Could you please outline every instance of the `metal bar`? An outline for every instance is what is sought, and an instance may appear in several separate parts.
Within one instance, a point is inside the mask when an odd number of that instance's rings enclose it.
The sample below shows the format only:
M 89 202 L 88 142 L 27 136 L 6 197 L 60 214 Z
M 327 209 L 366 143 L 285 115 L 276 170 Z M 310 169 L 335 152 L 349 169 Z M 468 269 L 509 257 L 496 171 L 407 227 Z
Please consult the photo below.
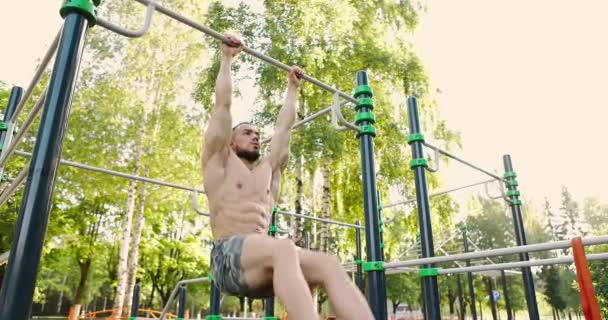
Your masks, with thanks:
M 481 168 L 452 154 L 447 151 L 441 149 L 426 142 L 422 143 L 428 147 L 439 152 L 447 157 L 457 161 L 467 166 L 477 170 L 497 180 L 502 180 L 502 178 L 501 177 Z
M 356 268 L 356 283 L 361 292 L 365 294 L 365 287 L 363 275 L 362 262 L 362 257 L 361 234 L 361 227 L 355 229 L 356 233 L 356 254 L 355 258 Z M 358 227 L 360 225 L 359 219 L 355 223 Z
M 3 121 L 5 126 L 12 121 L 13 115 L 15 113 L 16 107 L 19 103 L 21 99 L 24 90 L 20 87 L 12 87 L 11 91 L 7 105 L 5 111 Z M 0 134 L 0 149 L 4 149 L 6 134 L 7 136 L 8 132 L 2 131 Z
M 513 320 L 513 316 L 512 312 L 511 305 L 508 288 L 505 270 L 501 270 L 501 282 L 503 289 L 503 294 L 505 303 L 505 307 L 507 315 L 507 320 Z
M 336 225 L 358 229 L 362 229 L 364 227 L 355 224 L 351 224 L 332 220 L 328 219 L 321 218 L 290 212 L 279 210 L 278 213 L 286 215 L 294 216 L 317 221 Z
M 292 130 L 297 128 L 311 121 L 328 113 L 332 111 L 332 107 L 331 106 L 323 109 L 306 117 L 303 119 L 294 123 L 291 128 Z M 270 142 L 272 139 L 272 135 L 262 140 L 261 143 L 264 144 Z M 341 101 L 341 106 L 345 105 L 346 104 L 350 102 L 348 101 Z
M 494 249 L 476 252 L 472 252 L 448 256 L 442 256 L 404 261 L 389 262 L 385 264 L 385 268 L 405 267 L 422 265 L 432 263 L 440 263 L 482 258 L 493 257 L 516 254 L 523 252 L 534 252 L 554 250 L 570 248 L 570 240 L 564 240 L 562 241 L 550 242 L 505 248 Z M 608 243 L 608 236 L 596 236 L 582 239 L 584 245 L 595 245 Z
M 130 317 L 133 319 L 137 319 L 138 311 L 139 307 L 140 291 L 140 285 L 141 284 L 137 283 L 134 286 L 133 293 L 131 309 Z
M 421 254 L 423 258 L 430 258 L 434 256 L 434 251 L 431 215 L 425 166 L 412 166 L 415 180 L 416 199 L 418 211 L 419 228 L 421 247 Z M 432 320 L 441 320 L 439 289 L 436 276 L 431 276 L 421 278 L 422 286 L 422 298 L 424 302 L 424 311 L 425 319 Z M 421 128 L 419 120 L 417 101 L 416 97 L 408 97 L 407 101 L 408 109 L 408 115 L 411 134 L 417 134 L 421 133 Z M 421 141 L 412 141 L 410 144 L 412 151 L 412 160 L 424 159 L 423 144 Z M 434 268 L 431 263 L 423 264 L 423 268 Z
M 179 298 L 177 315 L 178 319 L 183 319 L 185 318 L 186 298 L 186 288 L 183 284 L 179 289 Z
M 53 189 L 65 133 L 79 66 L 84 46 L 88 21 L 82 14 L 72 11 L 65 16 L 61 40 L 50 81 L 49 89 L 29 171 L 30 172 L 20 209 L 15 234 L 11 248 L 11 258 L 8 264 L 0 293 L 0 320 L 19 319 L 29 319 L 38 269 L 50 213 Z
M 514 223 L 516 243 L 519 247 L 527 244 L 521 208 L 519 197 L 519 192 L 517 189 L 517 183 L 513 183 L 515 179 L 513 168 L 510 155 L 503 155 L 503 161 L 507 183 L 508 194 L 510 194 L 508 204 L 510 205 Z M 528 266 L 521 269 L 524 287 L 529 316 L 531 320 L 539 320 L 540 318 L 532 271 Z M 520 261 L 528 261 L 529 257 L 527 252 L 520 252 L 519 257 Z
M 107 29 L 123 36 L 131 38 L 135 38 L 143 36 L 149 29 L 151 24 L 155 6 L 156 0 L 151 0 L 147 6 L 146 15 L 145 13 L 144 23 L 141 29 L 134 31 L 128 30 L 112 23 L 103 19 L 104 18 L 97 17 L 96 24 Z
M 467 185 L 450 189 L 445 190 L 434 193 L 429 194 L 429 198 L 446 194 L 468 188 L 489 183 L 496 181 L 495 179 L 490 179 L 492 180 L 487 180 Z M 384 208 L 389 208 L 414 202 L 417 200 L 415 199 L 407 199 L 402 201 L 391 204 L 385 205 Z
M 470 309 L 472 316 L 472 320 L 477 320 L 476 298 L 472 272 L 467 272 L 467 276 L 468 288 L 470 300 Z M 467 253 L 469 252 L 469 246 L 468 248 L 469 243 L 467 233 L 466 225 L 462 224 L 461 229 L 463 241 L 464 252 Z M 466 259 L 466 266 L 469 267 L 471 266 L 471 261 Z
M 0 158 L 0 168 L 4 168 L 8 162 L 9 157 L 14 153 L 17 146 L 25 135 L 33 123 L 36 117 L 41 110 L 45 102 L 48 88 L 45 88 L 43 92 L 39 97 L 37 101 L 32 109 L 28 115 L 21 128 L 18 132 L 16 136 L 12 137 L 13 132 L 12 131 L 7 134 L 7 143 L 9 146 L 6 150 L 2 150 Z
M 13 180 L 5 189 L 0 192 L 0 206 L 4 204 L 16 191 L 26 179 L 28 175 L 29 171 L 29 166 L 25 166 L 19 173 L 16 178 L 13 179 Z
M 227 42 L 227 40 L 223 35 L 212 29 L 211 29 L 176 12 L 157 4 L 155 10 L 193 28 L 206 34 L 220 41 Z M 290 72 L 291 67 L 280 62 L 280 61 L 247 47 L 244 47 L 243 51 L 265 62 L 278 68 Z M 308 75 L 303 75 L 303 79 L 331 93 L 338 92 L 341 97 L 351 102 L 356 103 L 355 99 L 349 95 L 326 84 Z M 135 0 L 143 4 L 147 5 L 153 0 Z
M 159 315 L 159 320 L 164 320 L 164 319 L 169 308 L 173 301 L 177 295 L 180 287 L 184 285 L 189 284 L 205 282 L 209 281 L 209 277 L 204 277 L 202 278 L 198 278 L 179 281 L 174 288 L 162 311 L 160 317 Z
M 107 174 L 132 180 L 135 180 L 147 183 L 163 186 L 182 190 L 200 193 L 204 193 L 204 190 L 179 185 L 162 181 L 162 180 L 153 179 L 139 176 L 116 171 L 95 167 L 88 165 L 66 160 L 61 160 L 59 164 L 65 165 L 96 172 Z M 31 157 L 30 153 L 19 151 L 17 151 L 14 153 L 20 156 Z
M 58 47 L 61 30 L 60 30 L 54 39 L 42 60 L 40 65 L 37 70 L 32 80 L 28 86 L 24 95 L 16 109 L 13 118 L 15 119 L 19 116 L 25 105 L 29 99 L 34 89 L 39 82 L 51 59 L 55 53 Z
M 459 315 L 459 320 L 465 320 L 466 308 L 463 293 L 463 289 L 462 285 L 461 276 L 459 273 L 456 278 L 457 278 L 457 288 L 460 314 Z
M 488 265 L 483 265 L 458 268 L 438 269 L 438 273 L 442 275 L 445 274 L 454 274 L 468 272 L 477 272 L 499 270 L 539 266 L 557 264 L 566 264 L 573 263 L 574 259 L 571 257 L 561 257 L 559 258 L 554 258 L 534 260 L 503 263 Z M 601 253 L 597 254 L 591 254 L 587 256 L 589 261 L 604 260 L 608 259 L 608 253 Z
M 382 241 L 380 232 L 380 218 L 376 179 L 373 136 L 376 135 L 369 132 L 361 132 L 358 134 L 361 158 L 363 203 L 365 222 L 366 248 L 366 254 L 367 262 L 383 263 L 383 255 L 381 247 Z M 370 270 L 366 271 L 367 281 L 367 294 L 368 302 L 375 319 L 387 319 L 386 290 L 386 276 L 384 270 Z M 356 74 L 356 83 L 358 88 L 366 89 L 368 86 L 368 77 L 366 71 L 358 71 Z M 372 98 L 371 93 L 365 92 L 369 90 L 364 90 L 355 97 L 359 99 Z M 357 109 L 360 114 L 373 111 L 369 106 L 362 106 Z M 369 127 L 373 128 L 373 123 L 365 119 L 358 124 L 362 127 Z
M 494 293 L 493 282 L 493 281 L 491 277 L 486 277 L 487 281 L 488 297 L 490 302 L 491 308 L 492 319 L 494 320 L 498 320 L 498 317 L 496 307 L 496 300 L 495 302 L 493 291 Z
M 579 288 L 582 309 L 585 315 L 585 319 L 596 320 L 600 320 L 601 318 L 600 310 L 596 296 L 588 264 L 588 257 L 585 253 L 585 250 L 580 238 L 574 238 L 572 241 L 572 257 L 575 264 L 575 267 Z

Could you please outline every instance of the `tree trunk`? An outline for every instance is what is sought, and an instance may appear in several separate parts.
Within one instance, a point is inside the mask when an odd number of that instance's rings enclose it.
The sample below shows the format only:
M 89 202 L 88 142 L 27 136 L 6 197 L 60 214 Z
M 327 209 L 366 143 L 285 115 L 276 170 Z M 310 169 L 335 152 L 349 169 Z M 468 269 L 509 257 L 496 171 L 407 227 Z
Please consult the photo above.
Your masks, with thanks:
M 322 190 L 322 200 L 321 217 L 325 219 L 329 219 L 330 215 L 330 193 L 329 168 L 325 167 L 321 169 L 323 181 Z M 327 252 L 329 248 L 329 224 L 323 222 L 320 237 L 320 251 Z
M 136 217 L 134 223 L 130 246 L 130 252 L 128 258 L 128 271 L 125 297 L 123 305 L 125 310 L 130 310 L 133 296 L 133 291 L 136 280 L 139 257 L 139 250 L 141 235 L 145 222 L 144 210 L 145 208 L 145 186 L 143 183 L 140 187 L 140 191 L 138 194 L 138 207 Z M 148 176 L 147 170 L 146 168 L 144 176 Z
M 74 320 L 78 319 L 78 316 L 80 312 L 82 300 L 84 295 L 84 291 L 85 291 L 91 264 L 91 258 L 88 258 L 81 262 L 78 262 L 80 269 L 80 278 L 79 282 L 73 302 L 74 308 L 74 318 L 69 320 Z
M 299 214 L 303 214 L 302 206 L 303 200 L 303 157 L 298 155 L 296 162 L 296 197 L 294 207 L 295 205 L 295 213 Z M 303 224 L 303 219 L 301 218 L 292 216 L 291 219 L 292 239 L 296 245 L 302 247 L 303 245 L 303 234 L 302 230 Z

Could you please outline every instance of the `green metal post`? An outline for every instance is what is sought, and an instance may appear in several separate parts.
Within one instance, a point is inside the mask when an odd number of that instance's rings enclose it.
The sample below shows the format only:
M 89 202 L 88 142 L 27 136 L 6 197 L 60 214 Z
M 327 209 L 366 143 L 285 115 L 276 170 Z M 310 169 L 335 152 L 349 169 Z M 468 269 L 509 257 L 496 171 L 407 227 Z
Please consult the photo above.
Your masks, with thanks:
M 360 147 L 362 171 L 363 195 L 365 222 L 366 244 L 367 260 L 364 265 L 364 270 L 367 274 L 368 289 L 367 296 L 369 304 L 375 319 L 382 320 L 387 319 L 387 314 L 385 274 L 383 263 L 381 245 L 381 237 L 379 231 L 379 216 L 377 196 L 376 177 L 374 161 L 374 150 L 373 139 L 376 134 L 374 126 L 375 119 L 373 113 L 372 91 L 368 84 L 368 79 L 366 71 L 357 71 L 357 86 L 354 93 L 354 98 L 358 100 L 356 108 L 358 112 L 355 123 L 360 127 L 357 135 L 360 141 Z
M 0 292 L 0 320 L 29 319 L 38 269 L 50 213 L 53 188 L 60 157 L 79 66 L 85 41 L 86 28 L 95 23 L 94 4 L 87 0 L 65 2 L 60 12 L 65 20 L 46 99 L 27 180 L 21 204 L 15 233 L 12 243 L 9 261 Z

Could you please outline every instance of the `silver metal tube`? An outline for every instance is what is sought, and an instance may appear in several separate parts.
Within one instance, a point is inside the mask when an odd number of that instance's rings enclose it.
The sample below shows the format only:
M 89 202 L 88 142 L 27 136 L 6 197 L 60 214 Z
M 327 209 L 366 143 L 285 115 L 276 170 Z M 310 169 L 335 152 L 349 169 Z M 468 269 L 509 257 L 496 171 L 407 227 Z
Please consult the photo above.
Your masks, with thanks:
M 159 320 L 164 320 L 164 319 L 169 308 L 176 296 L 179 289 L 182 285 L 205 282 L 209 281 L 209 277 L 206 277 L 202 278 L 198 278 L 186 280 L 179 281 L 174 288 L 170 296 L 165 305 L 159 318 Z
M 355 131 L 359 131 L 359 127 L 356 125 L 347 121 L 341 112 L 341 108 L 342 104 L 339 96 L 337 92 L 334 92 L 333 97 L 334 102 L 332 105 L 332 124 L 334 128 L 338 131 L 342 131 L 350 129 Z M 341 123 L 345 126 L 340 126 Z
M 310 115 L 299 121 L 295 122 L 291 129 L 294 129 L 303 125 L 315 119 L 332 111 L 332 107 L 331 106 L 323 109 L 311 115 Z M 272 136 L 269 137 L 261 141 L 262 144 L 268 143 L 272 140 Z M 342 106 L 346 104 L 350 102 L 346 101 L 342 101 L 341 106 Z
M 424 145 L 428 147 L 437 151 L 442 154 L 463 164 L 479 171 L 494 178 L 494 179 L 502 181 L 502 177 L 496 175 L 473 164 L 456 156 L 452 154 L 447 151 L 441 149 L 428 143 L 424 142 Z
M 214 30 L 202 25 L 199 23 L 188 18 L 161 5 L 156 5 L 155 9 L 159 12 L 187 25 L 219 40 L 227 43 L 227 39 L 221 34 Z M 274 58 L 265 55 L 248 47 L 244 47 L 243 51 L 269 64 L 286 71 L 290 71 L 291 67 L 282 63 Z M 303 75 L 303 79 L 329 92 L 338 92 L 342 98 L 343 98 L 354 103 L 358 102 L 353 97 L 326 84 L 314 78 L 307 75 Z M 152 1 L 150 0 L 135 0 L 141 3 L 147 5 Z
M 26 165 L 19 173 L 17 177 L 0 193 L 0 206 L 4 204 L 14 193 L 19 187 L 26 179 L 28 175 L 29 171 L 29 165 Z
M 323 222 L 342 226 L 346 227 L 364 229 L 364 226 L 360 226 L 358 225 L 341 222 L 327 219 L 314 217 L 306 215 L 293 213 L 291 212 L 283 211 L 279 210 L 278 213 L 292 216 L 301 217 L 307 219 Z
M 456 191 L 480 185 L 483 185 L 495 181 L 495 179 L 491 179 L 493 180 L 488 180 L 484 181 L 455 188 L 445 190 L 430 194 L 429 193 L 429 197 L 433 197 L 437 196 L 442 195 Z M 414 198 L 412 199 L 408 199 L 394 203 L 383 206 L 383 209 L 385 209 L 414 202 L 417 200 Z
M 11 129 L 10 132 L 7 132 L 7 137 L 6 142 L 11 142 L 6 144 L 10 146 L 2 151 L 0 158 L 0 168 L 4 168 L 8 162 L 8 158 L 12 155 L 15 150 L 17 146 L 25 135 L 33 123 L 36 117 L 39 113 L 43 106 L 46 98 L 47 88 L 45 88 L 44 92 L 40 95 L 36 103 L 28 115 L 22 126 L 16 135 L 12 137 L 13 133 Z
M 451 274 L 471 272 L 477 272 L 497 270 L 509 269 L 556 264 L 568 264 L 574 261 L 573 257 L 569 256 L 570 257 L 565 257 L 534 260 L 513 262 L 488 265 L 484 265 L 465 267 L 442 269 L 437 270 L 439 274 Z M 587 260 L 591 261 L 608 259 L 608 253 L 601 253 L 599 254 L 591 254 L 587 255 Z
M 74 167 L 87 170 L 111 175 L 124 178 L 167 187 L 193 192 L 204 193 L 203 190 L 190 187 L 183 186 L 154 179 L 133 175 L 111 170 L 99 168 L 88 165 L 66 160 L 60 160 L 60 164 Z M 31 157 L 31 153 L 24 152 L 20 151 L 16 151 L 15 154 L 26 157 Z
M 154 12 L 154 8 L 156 4 L 156 0 L 153 0 L 148 3 L 143 26 L 140 30 L 133 31 L 125 29 L 106 20 L 97 16 L 96 22 L 98 25 L 107 29 L 123 36 L 131 38 L 135 38 L 140 37 L 146 33 L 149 29 L 152 21 L 152 17 Z
M 572 245 L 570 240 L 564 240 L 562 241 L 550 242 L 505 248 L 459 254 L 450 256 L 442 256 L 403 261 L 390 262 L 385 264 L 385 268 L 389 268 L 413 266 L 446 262 L 475 259 L 499 256 L 516 254 L 524 252 L 533 252 L 544 251 L 568 248 Z M 590 237 L 582 239 L 584 245 L 594 245 L 608 243 L 608 236 L 598 236 L 596 237 Z
M 42 60 L 40 65 L 36 71 L 35 75 L 29 85 L 20 102 L 16 108 L 14 113 L 12 119 L 17 119 L 31 95 L 34 89 L 39 82 L 42 75 L 46 69 L 48 65 L 50 60 L 54 55 L 57 49 L 61 30 L 60 30 L 54 39 L 45 55 Z

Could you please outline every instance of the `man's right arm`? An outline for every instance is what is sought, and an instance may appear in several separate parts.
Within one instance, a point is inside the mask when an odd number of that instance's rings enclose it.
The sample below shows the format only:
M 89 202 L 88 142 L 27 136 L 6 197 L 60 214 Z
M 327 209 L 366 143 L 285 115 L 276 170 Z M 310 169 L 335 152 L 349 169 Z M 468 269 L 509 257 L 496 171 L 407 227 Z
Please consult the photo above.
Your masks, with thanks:
M 231 43 L 221 45 L 222 55 L 218 75 L 216 80 L 215 95 L 215 102 L 205 135 L 202 156 L 202 166 L 204 170 L 208 161 L 214 156 L 219 156 L 222 163 L 227 161 L 229 153 L 229 148 L 232 132 L 232 120 L 231 111 L 232 89 L 231 68 L 232 60 L 243 48 L 242 44 L 239 39 L 231 35 L 227 36 Z

